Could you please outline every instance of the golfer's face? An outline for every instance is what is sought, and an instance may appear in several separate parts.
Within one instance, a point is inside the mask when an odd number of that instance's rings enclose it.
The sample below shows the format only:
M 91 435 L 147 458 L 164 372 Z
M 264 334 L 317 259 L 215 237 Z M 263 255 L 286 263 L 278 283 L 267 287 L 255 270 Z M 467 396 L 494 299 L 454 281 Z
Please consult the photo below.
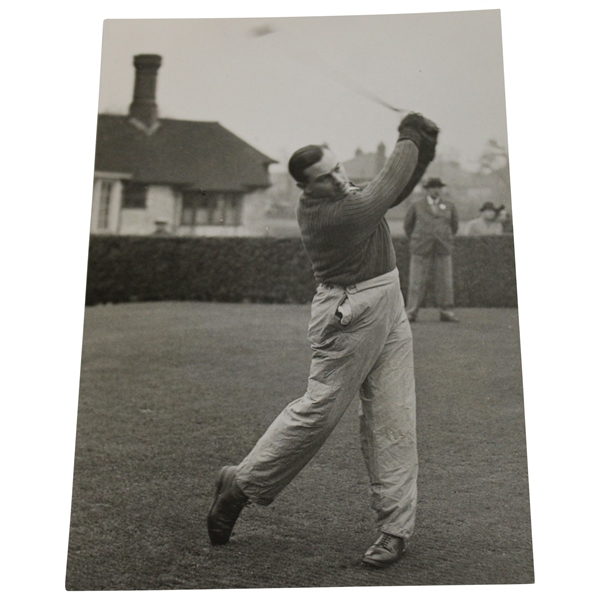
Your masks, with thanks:
M 433 187 L 429 188 L 429 194 L 431 198 L 436 199 L 440 196 L 440 188 L 436 187 Z
M 336 156 L 329 150 L 324 148 L 322 160 L 307 168 L 304 172 L 308 178 L 308 182 L 304 185 L 304 190 L 313 197 L 331 198 L 344 196 L 349 192 L 350 186 L 349 180 L 344 168 L 339 162 Z

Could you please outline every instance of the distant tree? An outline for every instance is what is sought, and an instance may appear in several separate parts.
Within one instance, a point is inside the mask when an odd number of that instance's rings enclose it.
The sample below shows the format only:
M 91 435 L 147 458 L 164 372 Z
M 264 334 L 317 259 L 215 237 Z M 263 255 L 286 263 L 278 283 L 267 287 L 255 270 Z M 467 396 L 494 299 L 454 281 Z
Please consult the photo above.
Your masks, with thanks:
M 479 159 L 479 172 L 484 175 L 488 175 L 495 174 L 508 189 L 510 188 L 509 165 L 509 158 L 507 150 L 504 146 L 500 144 L 494 139 L 489 139 Z

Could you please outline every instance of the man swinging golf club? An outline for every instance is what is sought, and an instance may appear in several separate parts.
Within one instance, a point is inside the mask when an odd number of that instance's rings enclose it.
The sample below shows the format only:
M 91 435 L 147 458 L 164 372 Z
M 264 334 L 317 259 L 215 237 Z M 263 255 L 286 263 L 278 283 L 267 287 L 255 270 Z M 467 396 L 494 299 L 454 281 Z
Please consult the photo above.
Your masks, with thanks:
M 226 544 L 245 504 L 269 505 L 313 457 L 326 440 L 356 395 L 361 399 L 359 412 L 361 446 L 368 472 L 373 506 L 380 535 L 361 560 L 378 568 L 397 562 L 415 528 L 418 466 L 416 442 L 416 412 L 412 336 L 401 293 L 395 255 L 385 212 L 408 197 L 434 157 L 439 128 L 420 114 L 410 113 L 399 124 L 399 138 L 383 170 L 362 190 L 352 184 L 334 154 L 326 147 L 312 145 L 297 150 L 289 161 L 289 171 L 302 191 L 297 211 L 302 240 L 312 264 L 318 287 L 312 303 L 308 337 L 313 352 L 306 394 L 287 405 L 239 465 L 223 467 L 217 478 L 216 495 L 206 520 L 212 545 Z

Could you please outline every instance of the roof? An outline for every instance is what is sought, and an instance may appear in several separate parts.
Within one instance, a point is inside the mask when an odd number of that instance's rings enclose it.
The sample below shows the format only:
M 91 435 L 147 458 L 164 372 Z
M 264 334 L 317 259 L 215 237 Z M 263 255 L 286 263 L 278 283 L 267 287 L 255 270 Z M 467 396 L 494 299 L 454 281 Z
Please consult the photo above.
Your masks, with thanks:
M 100 114 L 98 119 L 95 171 L 130 173 L 132 180 L 147 183 L 191 186 L 214 191 L 246 191 L 256 188 L 269 186 L 268 165 L 276 161 L 263 154 L 239 138 L 216 122 L 189 121 L 170 119 L 160 119 L 158 128 L 149 135 L 131 123 L 128 116 Z
M 372 180 L 380 171 L 383 167 L 386 161 L 385 150 L 385 146 L 381 143 L 376 153 L 365 153 L 358 149 L 355 156 L 353 158 L 343 162 L 343 165 L 350 180 L 357 182 L 364 182 Z

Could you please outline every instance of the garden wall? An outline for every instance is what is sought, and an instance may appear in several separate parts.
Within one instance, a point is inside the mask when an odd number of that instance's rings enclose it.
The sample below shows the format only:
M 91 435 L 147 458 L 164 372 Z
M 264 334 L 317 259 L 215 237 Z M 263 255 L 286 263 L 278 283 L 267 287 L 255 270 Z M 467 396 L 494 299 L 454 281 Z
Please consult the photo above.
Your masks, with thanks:
M 86 305 L 135 301 L 205 301 L 281 303 L 305 303 L 311 301 L 315 288 L 311 265 L 299 238 L 208 238 L 95 236 L 90 238 L 87 280 Z M 456 237 L 454 256 L 454 282 L 456 307 L 516 307 L 517 301 L 513 236 L 490 237 Z M 403 293 L 406 298 L 409 268 L 408 240 L 404 238 L 394 238 Z M 435 300 L 432 287 L 427 294 L 427 304 Z

